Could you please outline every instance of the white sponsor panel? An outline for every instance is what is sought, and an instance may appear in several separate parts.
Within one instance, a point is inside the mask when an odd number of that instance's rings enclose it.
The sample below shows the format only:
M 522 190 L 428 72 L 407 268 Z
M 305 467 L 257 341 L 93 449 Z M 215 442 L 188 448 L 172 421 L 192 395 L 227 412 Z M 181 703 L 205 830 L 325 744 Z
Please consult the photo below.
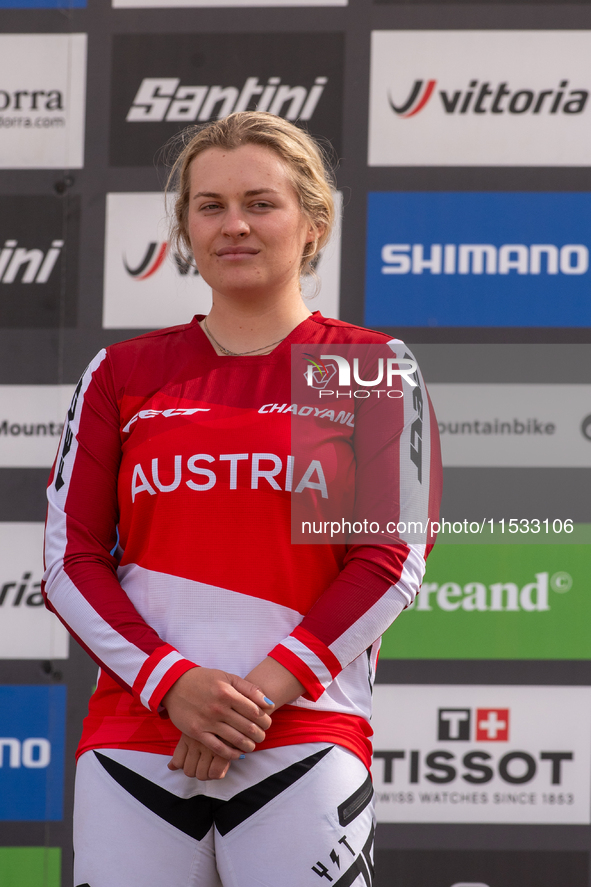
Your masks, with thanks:
M 0 659 L 63 659 L 69 656 L 69 634 L 56 616 L 49 612 L 43 604 L 40 587 L 43 570 L 42 557 L 44 524 L 40 523 L 0 523 Z
M 126 8 L 133 7 L 140 8 L 153 7 L 157 8 L 190 7 L 281 7 L 309 6 L 348 6 L 348 0 L 113 0 L 113 8 Z
M 0 34 L 0 135 L 2 147 L 0 154 L 0 168 L 9 169 L 42 168 L 81 168 L 84 163 L 84 131 L 86 80 L 86 34 Z
M 429 390 L 439 425 L 443 463 L 446 467 L 591 467 L 591 384 L 429 384 Z
M 211 307 L 211 289 L 192 267 L 171 254 L 168 248 L 169 235 L 163 193 L 112 193 L 107 195 L 104 301 L 103 306 L 103 328 L 155 329 L 189 322 L 195 314 L 207 314 Z M 321 288 L 318 295 L 313 295 L 316 286 L 312 279 L 303 280 L 303 291 L 310 310 L 319 310 L 326 316 L 338 317 L 340 276 L 340 210 L 342 198 L 339 192 L 336 200 L 338 222 L 331 240 L 324 250 L 317 267 Z
M 378 822 L 430 822 L 586 824 L 590 823 L 590 796 L 591 688 L 555 686 L 411 685 L 377 685 L 374 690 L 374 762 L 372 766 Z
M 56 455 L 65 415 L 69 407 L 75 385 L 0 385 L 0 467 L 7 468 L 51 467 Z
M 373 166 L 469 165 L 589 166 L 591 155 L 591 75 L 587 61 L 591 52 L 591 31 L 377 31 L 372 34 L 369 141 L 369 164 Z

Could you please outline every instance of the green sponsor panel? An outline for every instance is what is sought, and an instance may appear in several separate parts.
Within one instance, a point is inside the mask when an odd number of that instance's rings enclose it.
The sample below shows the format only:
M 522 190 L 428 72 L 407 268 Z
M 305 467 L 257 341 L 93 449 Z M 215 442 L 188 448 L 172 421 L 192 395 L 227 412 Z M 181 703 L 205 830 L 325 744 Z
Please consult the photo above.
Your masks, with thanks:
M 61 848 L 31 847 L 0 847 L 0 886 L 5 887 L 61 887 Z
M 404 612 L 384 636 L 381 657 L 394 659 L 591 659 L 591 552 L 587 545 L 485 545 L 436 545 L 428 559 L 425 580 L 415 604 Z

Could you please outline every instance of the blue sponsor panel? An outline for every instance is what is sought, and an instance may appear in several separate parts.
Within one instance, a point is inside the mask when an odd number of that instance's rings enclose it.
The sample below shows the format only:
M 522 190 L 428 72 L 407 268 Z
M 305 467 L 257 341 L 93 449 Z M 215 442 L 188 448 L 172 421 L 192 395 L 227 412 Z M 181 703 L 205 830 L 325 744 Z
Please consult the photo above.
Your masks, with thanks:
M 0 721 L 0 820 L 22 821 L 27 820 L 61 820 L 63 816 L 63 795 L 66 695 L 66 687 L 60 686 L 0 685 L 0 710 L 2 714 Z
M 37 9 L 46 8 L 59 9 L 86 8 L 86 0 L 0 0 L 0 9 Z
M 520 193 L 377 192 L 368 194 L 368 219 L 365 321 L 369 326 L 517 327 L 582 327 L 591 325 L 591 272 L 588 265 L 591 245 L 591 195 L 587 193 Z

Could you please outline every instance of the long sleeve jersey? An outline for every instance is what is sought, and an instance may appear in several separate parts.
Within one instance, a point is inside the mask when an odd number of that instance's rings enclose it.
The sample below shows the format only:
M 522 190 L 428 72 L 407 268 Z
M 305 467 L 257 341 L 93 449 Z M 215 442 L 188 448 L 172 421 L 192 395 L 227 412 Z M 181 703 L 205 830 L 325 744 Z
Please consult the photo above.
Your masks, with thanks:
M 369 765 L 371 693 L 381 634 L 414 598 L 422 581 L 430 541 L 424 530 L 418 538 L 406 533 L 406 522 L 436 519 L 440 497 L 441 473 L 437 426 L 423 381 L 405 345 L 384 335 L 323 317 L 316 311 L 267 356 L 218 357 L 195 318 L 191 323 L 151 333 L 103 349 L 90 363 L 75 390 L 48 489 L 44 590 L 47 605 L 100 666 L 99 684 L 91 700 L 79 751 L 101 746 L 172 753 L 180 734 L 162 709 L 162 696 L 183 673 L 197 664 L 244 676 L 268 655 L 285 665 L 305 687 L 304 695 L 275 713 L 263 747 L 309 741 L 329 741 L 349 747 Z M 378 349 L 391 373 L 382 391 L 382 414 L 375 414 L 380 395 L 373 381 L 366 382 L 363 395 L 337 388 L 345 362 L 337 354 L 341 346 Z M 390 524 L 359 532 L 369 516 Z M 310 404 L 293 402 L 302 385 Z M 339 535 L 328 525 L 336 519 L 346 524 Z M 395 373 L 400 360 L 407 360 L 407 375 Z M 359 524 L 351 535 L 346 518 Z M 363 378 L 355 362 L 355 379 Z

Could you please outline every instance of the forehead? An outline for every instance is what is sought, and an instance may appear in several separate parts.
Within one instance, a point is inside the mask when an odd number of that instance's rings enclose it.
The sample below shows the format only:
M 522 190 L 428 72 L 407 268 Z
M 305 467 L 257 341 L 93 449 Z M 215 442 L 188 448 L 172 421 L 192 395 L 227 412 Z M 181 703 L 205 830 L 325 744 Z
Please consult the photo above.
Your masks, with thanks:
M 221 193 L 228 191 L 244 191 L 265 188 L 294 191 L 287 167 L 279 156 L 269 147 L 258 145 L 245 145 L 234 149 L 209 148 L 197 156 L 191 163 L 190 172 L 191 192 L 202 191 Z

